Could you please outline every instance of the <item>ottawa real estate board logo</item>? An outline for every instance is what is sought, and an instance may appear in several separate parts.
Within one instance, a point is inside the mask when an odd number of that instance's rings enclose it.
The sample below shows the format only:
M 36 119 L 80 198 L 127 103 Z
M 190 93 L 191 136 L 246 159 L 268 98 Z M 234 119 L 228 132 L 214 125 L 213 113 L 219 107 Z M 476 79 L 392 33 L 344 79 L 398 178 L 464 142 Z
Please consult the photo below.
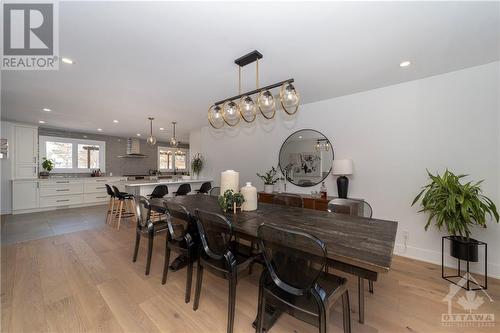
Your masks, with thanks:
M 29 2 L 3 2 L 1 7 L 3 24 L 3 34 L 1 68 L 3 70 L 57 70 L 59 61 L 58 52 L 59 45 L 58 40 L 58 7 L 57 2 L 44 1 L 40 2 L 35 1 Z

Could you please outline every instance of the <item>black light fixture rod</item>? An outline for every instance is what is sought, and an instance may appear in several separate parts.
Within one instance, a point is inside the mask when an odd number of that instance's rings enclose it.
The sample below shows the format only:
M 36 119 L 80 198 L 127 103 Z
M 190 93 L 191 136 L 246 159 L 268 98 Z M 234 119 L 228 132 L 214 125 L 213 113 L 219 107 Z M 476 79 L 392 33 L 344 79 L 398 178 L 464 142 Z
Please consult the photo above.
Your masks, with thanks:
M 275 88 L 280 86 L 284 84 L 285 83 L 293 83 L 295 79 L 291 78 L 287 80 L 286 80 L 273 84 L 260 88 L 229 98 L 214 103 L 214 105 L 218 105 L 222 104 L 227 101 L 230 101 L 238 99 L 246 95 L 252 95 L 257 93 L 261 91 L 262 90 L 267 90 Z

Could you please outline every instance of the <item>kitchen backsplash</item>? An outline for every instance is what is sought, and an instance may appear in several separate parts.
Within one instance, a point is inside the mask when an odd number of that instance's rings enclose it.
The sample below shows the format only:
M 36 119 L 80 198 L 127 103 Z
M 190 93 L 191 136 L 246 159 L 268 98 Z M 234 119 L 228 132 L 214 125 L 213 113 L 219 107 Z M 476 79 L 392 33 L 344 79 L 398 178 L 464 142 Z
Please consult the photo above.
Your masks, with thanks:
M 126 154 L 127 138 L 95 134 L 73 132 L 56 129 L 44 128 L 40 127 L 39 130 L 39 136 L 52 136 L 94 140 L 105 141 L 106 145 L 106 175 L 113 174 L 113 176 L 118 176 L 130 174 L 147 174 L 149 169 L 157 169 L 157 146 L 170 146 L 167 142 L 159 142 L 153 147 L 149 146 L 145 140 L 140 140 L 140 152 L 148 157 L 142 158 L 119 158 L 118 156 Z M 181 144 L 180 147 L 189 149 L 189 144 Z M 89 176 L 86 174 L 67 174 L 77 176 Z

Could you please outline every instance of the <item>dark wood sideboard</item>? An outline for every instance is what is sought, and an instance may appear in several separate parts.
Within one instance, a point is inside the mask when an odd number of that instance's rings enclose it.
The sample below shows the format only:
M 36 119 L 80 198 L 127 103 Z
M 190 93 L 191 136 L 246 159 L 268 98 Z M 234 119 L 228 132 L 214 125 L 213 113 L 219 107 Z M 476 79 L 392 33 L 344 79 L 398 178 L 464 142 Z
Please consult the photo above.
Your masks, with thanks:
M 322 211 L 326 211 L 328 207 L 328 202 L 333 199 L 338 198 L 334 196 L 327 196 L 326 199 L 315 197 L 309 194 L 299 194 L 303 199 L 304 204 L 304 208 L 318 210 Z M 258 192 L 258 202 L 267 203 L 272 203 L 274 196 L 282 193 L 274 192 L 272 193 Z M 353 201 L 353 205 L 342 208 L 342 212 L 351 215 L 358 215 L 359 205 L 354 202 Z M 364 201 L 361 199 L 351 199 L 357 201 L 361 204 Z

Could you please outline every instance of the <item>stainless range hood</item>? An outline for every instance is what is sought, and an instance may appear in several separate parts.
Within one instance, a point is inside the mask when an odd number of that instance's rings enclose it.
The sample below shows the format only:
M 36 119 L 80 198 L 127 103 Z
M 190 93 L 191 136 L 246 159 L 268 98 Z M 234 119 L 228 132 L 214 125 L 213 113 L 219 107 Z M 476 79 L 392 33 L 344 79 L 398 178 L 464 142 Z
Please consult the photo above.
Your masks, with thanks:
M 143 158 L 148 157 L 145 155 L 140 153 L 140 142 L 138 139 L 128 138 L 127 141 L 127 147 L 126 154 L 117 157 L 121 158 Z

